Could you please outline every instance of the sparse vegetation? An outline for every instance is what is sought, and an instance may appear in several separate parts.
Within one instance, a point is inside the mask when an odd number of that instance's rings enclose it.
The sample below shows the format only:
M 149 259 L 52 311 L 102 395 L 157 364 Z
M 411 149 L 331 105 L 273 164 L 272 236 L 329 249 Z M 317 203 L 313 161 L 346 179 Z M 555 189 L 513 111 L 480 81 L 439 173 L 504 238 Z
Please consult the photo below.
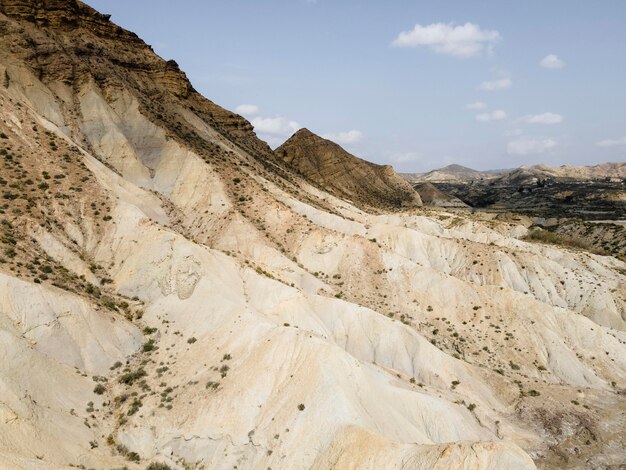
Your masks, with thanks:
M 127 372 L 120 376 L 119 382 L 129 386 L 134 384 L 138 380 L 146 376 L 147 374 L 144 369 L 141 368 L 135 371 L 131 371 Z
M 150 463 L 146 468 L 146 470 L 172 470 L 170 466 L 166 464 L 162 463 Z
M 142 349 L 143 352 L 150 352 L 156 349 L 156 345 L 153 339 L 151 339 L 146 342 L 146 343 L 143 344 Z

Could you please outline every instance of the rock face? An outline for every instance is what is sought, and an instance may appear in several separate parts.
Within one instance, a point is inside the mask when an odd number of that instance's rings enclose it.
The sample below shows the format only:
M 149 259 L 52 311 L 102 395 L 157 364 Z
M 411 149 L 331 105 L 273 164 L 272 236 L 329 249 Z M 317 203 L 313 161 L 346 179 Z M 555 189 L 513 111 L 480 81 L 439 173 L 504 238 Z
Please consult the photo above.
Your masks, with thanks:
M 392 167 L 373 164 L 350 154 L 335 143 L 314 134 L 307 129 L 301 129 L 276 150 L 276 154 L 288 165 L 311 181 L 337 196 L 347 199 L 358 205 L 378 207 L 416 207 L 422 205 L 419 196 L 404 179 L 395 173 Z
M 345 181 L 376 181 L 359 199 L 358 188 L 313 184 L 258 140 L 247 121 L 198 95 L 175 64 L 158 58 L 146 44 L 79 2 L 0 0 L 0 237 L 0 469 L 128 468 L 138 470 L 156 462 L 174 469 L 201 468 L 529 469 L 540 468 L 614 468 L 624 464 L 624 425 L 626 377 L 626 265 L 617 259 L 520 240 L 528 232 L 523 226 L 428 208 L 386 211 L 371 188 L 390 194 L 388 170 L 353 162 L 337 174 Z M 346 189 L 353 190 L 360 209 L 343 199 Z M 376 214 L 362 208 L 376 202 Z M 352 164 L 361 177 L 351 180 Z

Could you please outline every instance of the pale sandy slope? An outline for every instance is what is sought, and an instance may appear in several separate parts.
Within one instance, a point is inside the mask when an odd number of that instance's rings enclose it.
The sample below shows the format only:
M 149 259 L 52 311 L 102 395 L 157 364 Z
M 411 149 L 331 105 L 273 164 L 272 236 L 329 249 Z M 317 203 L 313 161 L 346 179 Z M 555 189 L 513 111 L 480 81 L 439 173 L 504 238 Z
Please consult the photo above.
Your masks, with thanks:
M 235 151 L 234 161 L 248 165 L 211 165 L 142 116 L 132 94 L 124 91 L 105 97 L 93 82 L 77 92 L 80 128 L 70 126 L 58 101 L 34 76 L 7 63 L 12 79 L 8 89 L 2 89 L 4 119 L 16 136 L 27 134 L 8 116 L 29 117 L 82 149 L 84 163 L 114 203 L 111 222 L 99 237 L 60 213 L 61 231 L 32 230 L 48 254 L 79 274 L 85 269 L 62 248 L 76 242 L 91 260 L 103 266 L 119 293 L 143 302 L 144 316 L 133 324 L 121 316 L 94 309 L 85 298 L 50 286 L 27 283 L 4 271 L 0 278 L 1 390 L 0 447 L 4 468 L 63 468 L 70 464 L 99 468 L 145 468 L 148 462 L 161 461 L 180 469 L 184 463 L 212 468 L 489 468 L 508 469 L 535 468 L 530 455 L 549 466 L 557 462 L 551 450 L 579 446 L 579 428 L 594 433 L 588 459 L 617 464 L 623 460 L 624 402 L 617 392 L 626 385 L 624 264 L 614 259 L 525 243 L 514 238 L 524 233 L 523 227 L 487 224 L 442 213 L 407 213 L 371 216 L 300 181 L 301 188 L 335 208 L 331 212 L 298 198 L 260 171 L 257 162 L 186 111 L 180 115 L 196 126 L 201 137 Z M 108 370 L 119 359 L 133 372 L 142 367 L 148 375 L 130 386 L 118 382 L 123 368 Z M 158 328 L 152 335 L 159 349 L 140 353 L 143 326 Z M 95 396 L 93 376 L 107 376 L 106 394 Z M 120 444 L 141 457 L 141 463 L 127 462 L 116 448 Z M 246 202 L 233 196 L 233 177 L 242 178 Z M 556 430 L 539 415 L 561 417 Z M 142 402 L 137 413 L 127 414 L 134 399 Z

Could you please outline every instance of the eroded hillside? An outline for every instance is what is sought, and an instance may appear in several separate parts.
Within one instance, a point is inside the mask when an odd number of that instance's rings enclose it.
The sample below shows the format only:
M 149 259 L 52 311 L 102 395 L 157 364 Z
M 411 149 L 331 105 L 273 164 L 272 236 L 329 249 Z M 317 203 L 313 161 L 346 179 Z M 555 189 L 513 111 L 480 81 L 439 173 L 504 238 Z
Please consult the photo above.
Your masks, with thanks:
M 257 139 L 249 122 L 198 95 L 175 63 L 160 59 L 139 39 L 80 2 L 0 0 L 0 193 L 0 262 L 0 468 L 143 468 L 156 461 L 174 468 L 499 468 L 603 468 L 624 463 L 626 364 L 626 264 L 582 251 L 524 242 L 525 227 L 421 208 L 362 210 L 344 194 L 325 192 L 319 181 L 309 182 Z

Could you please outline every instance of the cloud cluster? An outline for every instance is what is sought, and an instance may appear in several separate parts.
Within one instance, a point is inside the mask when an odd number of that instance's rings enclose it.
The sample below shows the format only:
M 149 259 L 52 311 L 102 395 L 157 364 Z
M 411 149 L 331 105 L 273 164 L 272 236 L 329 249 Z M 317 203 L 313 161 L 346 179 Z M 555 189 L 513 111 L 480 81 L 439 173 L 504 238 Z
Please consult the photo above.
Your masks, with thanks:
M 475 117 L 476 121 L 481 122 L 500 121 L 506 119 L 507 115 L 505 111 L 501 110 L 495 110 L 491 112 L 477 114 Z
M 456 26 L 452 23 L 435 23 L 424 26 L 417 24 L 412 30 L 400 32 L 391 45 L 398 47 L 413 47 L 426 46 L 435 52 L 463 58 L 475 57 L 481 55 L 486 48 L 489 52 L 491 48 L 500 38 L 498 31 L 483 30 L 477 25 L 470 22 Z
M 417 152 L 408 152 L 404 153 L 394 153 L 389 156 L 388 160 L 393 163 L 408 163 L 418 161 L 423 158 L 422 154 Z
M 259 111 L 259 110 L 258 106 L 251 104 L 241 104 L 235 108 L 236 113 L 237 113 L 243 116 L 256 115 Z
M 245 116 L 249 119 L 255 131 L 260 138 L 268 143 L 271 147 L 275 148 L 280 145 L 288 138 L 303 127 L 298 122 L 279 116 L 269 117 L 258 115 L 260 110 L 258 106 L 253 104 L 241 104 L 234 109 L 239 114 Z M 360 141 L 363 137 L 363 132 L 356 130 L 343 131 L 345 132 L 328 133 L 321 136 L 340 144 L 352 144 Z
M 480 84 L 478 88 L 484 91 L 498 91 L 507 89 L 512 86 L 512 80 L 507 77 L 489 81 L 485 81 Z
M 540 61 L 540 66 L 549 69 L 562 69 L 565 65 L 564 61 L 561 60 L 557 55 L 553 54 L 549 54 Z
M 474 110 L 478 110 L 485 109 L 487 106 L 487 104 L 483 102 L 479 101 L 472 103 L 466 105 L 465 108 L 467 109 Z
M 626 146 L 626 135 L 622 137 L 617 139 L 606 139 L 601 141 L 596 144 L 599 147 L 611 147 L 622 146 Z
M 259 117 L 252 118 L 251 123 L 257 132 L 279 136 L 287 137 L 291 135 L 302 127 L 295 121 L 292 121 L 280 116 L 274 117 Z
M 540 124 L 549 125 L 562 123 L 563 119 L 562 115 L 549 112 L 545 113 L 536 115 L 529 115 L 522 118 L 521 117 L 521 121 L 531 124 Z
M 259 138 L 267 142 L 270 146 L 274 148 L 282 144 L 285 140 L 302 127 L 295 121 L 287 119 L 281 116 L 267 117 L 258 115 L 260 110 L 258 106 L 253 104 L 241 104 L 234 109 L 239 114 L 247 117 L 250 121 Z
M 536 139 L 525 137 L 527 138 L 522 138 L 509 142 L 507 146 L 507 153 L 511 155 L 532 155 L 543 154 L 555 148 L 559 143 L 554 140 L 549 138 L 541 139 Z
M 352 144 L 361 141 L 363 137 L 362 131 L 354 130 L 349 131 L 323 134 L 322 137 L 326 139 L 330 140 L 338 144 Z

